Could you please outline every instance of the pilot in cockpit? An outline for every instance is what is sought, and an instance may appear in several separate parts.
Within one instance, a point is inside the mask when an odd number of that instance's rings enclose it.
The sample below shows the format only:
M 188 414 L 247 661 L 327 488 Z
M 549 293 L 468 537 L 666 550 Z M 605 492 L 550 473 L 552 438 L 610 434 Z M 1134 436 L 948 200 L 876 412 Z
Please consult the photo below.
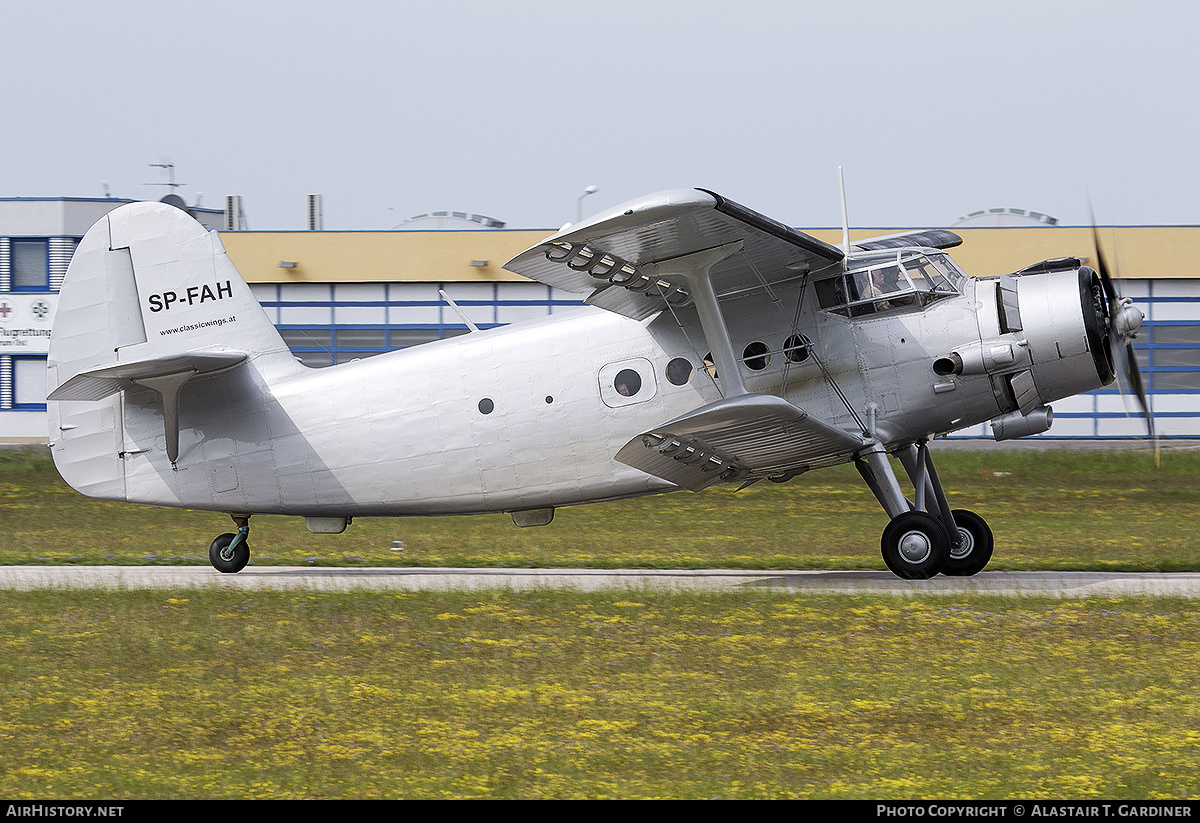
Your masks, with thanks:
M 898 277 L 894 267 L 873 269 L 870 274 L 869 287 L 869 297 L 875 298 L 882 297 L 886 294 L 899 290 Z M 885 299 L 876 304 L 876 310 L 884 310 L 891 307 L 891 303 Z
M 885 291 L 884 284 L 884 269 L 873 269 L 870 274 L 868 297 L 882 297 Z
M 901 281 L 898 267 L 888 266 L 883 268 L 873 270 L 871 274 L 871 297 L 880 297 L 893 294 L 905 289 L 907 283 Z M 876 304 L 876 310 L 882 310 L 901 305 L 910 305 L 914 299 L 910 296 L 881 301 Z

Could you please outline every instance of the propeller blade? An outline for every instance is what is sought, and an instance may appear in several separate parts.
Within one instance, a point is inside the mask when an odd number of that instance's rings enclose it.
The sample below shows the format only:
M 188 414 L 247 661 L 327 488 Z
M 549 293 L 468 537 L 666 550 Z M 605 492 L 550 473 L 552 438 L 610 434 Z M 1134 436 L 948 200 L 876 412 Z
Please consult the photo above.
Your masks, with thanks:
M 1127 343 L 1125 347 L 1126 377 L 1131 390 L 1137 399 L 1147 423 L 1149 436 L 1154 436 L 1154 427 L 1148 399 L 1137 362 L 1135 353 L 1132 343 Z
M 1159 444 L 1147 395 L 1145 391 L 1132 343 L 1126 343 L 1127 376 L 1133 392 L 1138 399 L 1144 417 L 1146 422 L 1148 435 L 1153 443 L 1155 464 L 1157 468 L 1160 464 Z
M 1110 312 L 1115 311 L 1115 307 L 1120 299 L 1107 266 L 1102 250 L 1095 217 L 1089 206 L 1093 239 L 1097 263 L 1096 269 L 1100 277 L 1101 283 L 1109 302 Z
M 1127 306 L 1117 291 L 1102 250 L 1094 212 L 1091 216 L 1093 240 L 1096 253 L 1096 269 L 1108 302 L 1109 319 L 1108 342 L 1114 365 L 1119 365 L 1117 372 L 1123 378 L 1122 384 L 1130 389 L 1137 399 L 1146 422 L 1148 435 L 1153 442 L 1156 467 L 1160 462 L 1159 446 L 1149 403 L 1131 339 L 1141 319 L 1141 314 L 1134 309 L 1129 310 L 1135 313 L 1135 323 L 1129 324 L 1129 332 L 1125 332 L 1125 323 L 1118 323 L 1118 317 Z

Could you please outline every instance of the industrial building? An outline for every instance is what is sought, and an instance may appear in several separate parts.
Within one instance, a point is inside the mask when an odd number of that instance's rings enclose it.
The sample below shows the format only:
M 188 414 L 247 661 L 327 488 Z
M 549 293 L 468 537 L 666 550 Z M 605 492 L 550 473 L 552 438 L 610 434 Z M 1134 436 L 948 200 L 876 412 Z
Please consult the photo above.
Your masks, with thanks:
M 301 231 L 240 231 L 240 200 L 230 197 L 224 210 L 197 209 L 169 196 L 208 228 L 219 230 L 228 254 L 297 358 L 317 368 L 468 332 L 467 320 L 481 329 L 537 317 L 582 304 L 582 295 L 563 292 L 502 270 L 505 261 L 551 234 L 554 230 L 512 230 L 499 220 L 465 212 L 434 212 L 412 218 L 389 231 L 323 231 L 320 196 L 309 197 L 309 229 Z M 0 443 L 46 442 L 45 362 L 58 291 L 74 249 L 87 229 L 105 213 L 129 201 L 115 198 L 20 198 L 0 198 Z M 1108 258 L 1120 270 L 1122 294 L 1133 298 L 1147 318 L 1135 343 L 1160 436 L 1200 439 L 1200 281 L 1191 264 L 1200 257 L 1200 226 L 1130 226 L 1099 229 Z M 1090 227 L 1064 227 L 1044 214 L 1013 209 L 993 209 L 968 215 L 951 228 L 965 241 L 951 253 L 968 275 L 987 276 L 1013 272 L 1047 258 L 1093 255 Z M 1129 414 L 1116 384 L 1105 389 L 1054 403 L 1054 426 L 1041 438 L 1131 438 L 1145 435 L 1144 423 Z M 829 243 L 840 243 L 840 229 L 803 230 Z M 853 240 L 904 230 L 900 228 L 854 229 Z M 991 437 L 987 424 L 957 437 Z

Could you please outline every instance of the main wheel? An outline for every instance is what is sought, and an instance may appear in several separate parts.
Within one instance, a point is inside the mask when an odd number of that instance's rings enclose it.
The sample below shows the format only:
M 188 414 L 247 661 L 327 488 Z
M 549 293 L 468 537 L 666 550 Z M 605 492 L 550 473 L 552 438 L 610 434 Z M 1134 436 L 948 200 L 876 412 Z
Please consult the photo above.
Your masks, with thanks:
M 907 579 L 929 579 L 941 571 L 949 558 L 951 542 L 947 530 L 937 518 L 925 512 L 910 511 L 893 518 L 883 532 L 881 543 L 882 556 L 889 569 L 899 577 Z
M 220 535 L 212 541 L 209 551 L 210 562 L 217 571 L 224 573 L 236 573 L 242 570 L 250 560 L 250 550 L 246 540 L 242 540 L 236 547 L 230 548 L 236 535 L 232 533 L 226 533 Z
M 992 532 L 982 517 L 968 510 L 953 510 L 952 514 L 957 528 L 959 541 L 951 546 L 949 559 L 942 570 L 943 574 L 951 576 L 971 576 L 981 571 L 989 561 L 993 552 L 994 541 Z

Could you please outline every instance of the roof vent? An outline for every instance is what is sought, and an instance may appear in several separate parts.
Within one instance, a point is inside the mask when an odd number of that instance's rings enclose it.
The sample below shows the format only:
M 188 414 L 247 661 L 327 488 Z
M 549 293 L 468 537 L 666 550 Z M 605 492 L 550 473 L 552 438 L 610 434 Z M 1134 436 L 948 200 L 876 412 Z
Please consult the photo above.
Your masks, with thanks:
M 307 227 L 309 231 L 323 231 L 323 199 L 321 194 L 309 194 L 307 196 L 308 214 Z

